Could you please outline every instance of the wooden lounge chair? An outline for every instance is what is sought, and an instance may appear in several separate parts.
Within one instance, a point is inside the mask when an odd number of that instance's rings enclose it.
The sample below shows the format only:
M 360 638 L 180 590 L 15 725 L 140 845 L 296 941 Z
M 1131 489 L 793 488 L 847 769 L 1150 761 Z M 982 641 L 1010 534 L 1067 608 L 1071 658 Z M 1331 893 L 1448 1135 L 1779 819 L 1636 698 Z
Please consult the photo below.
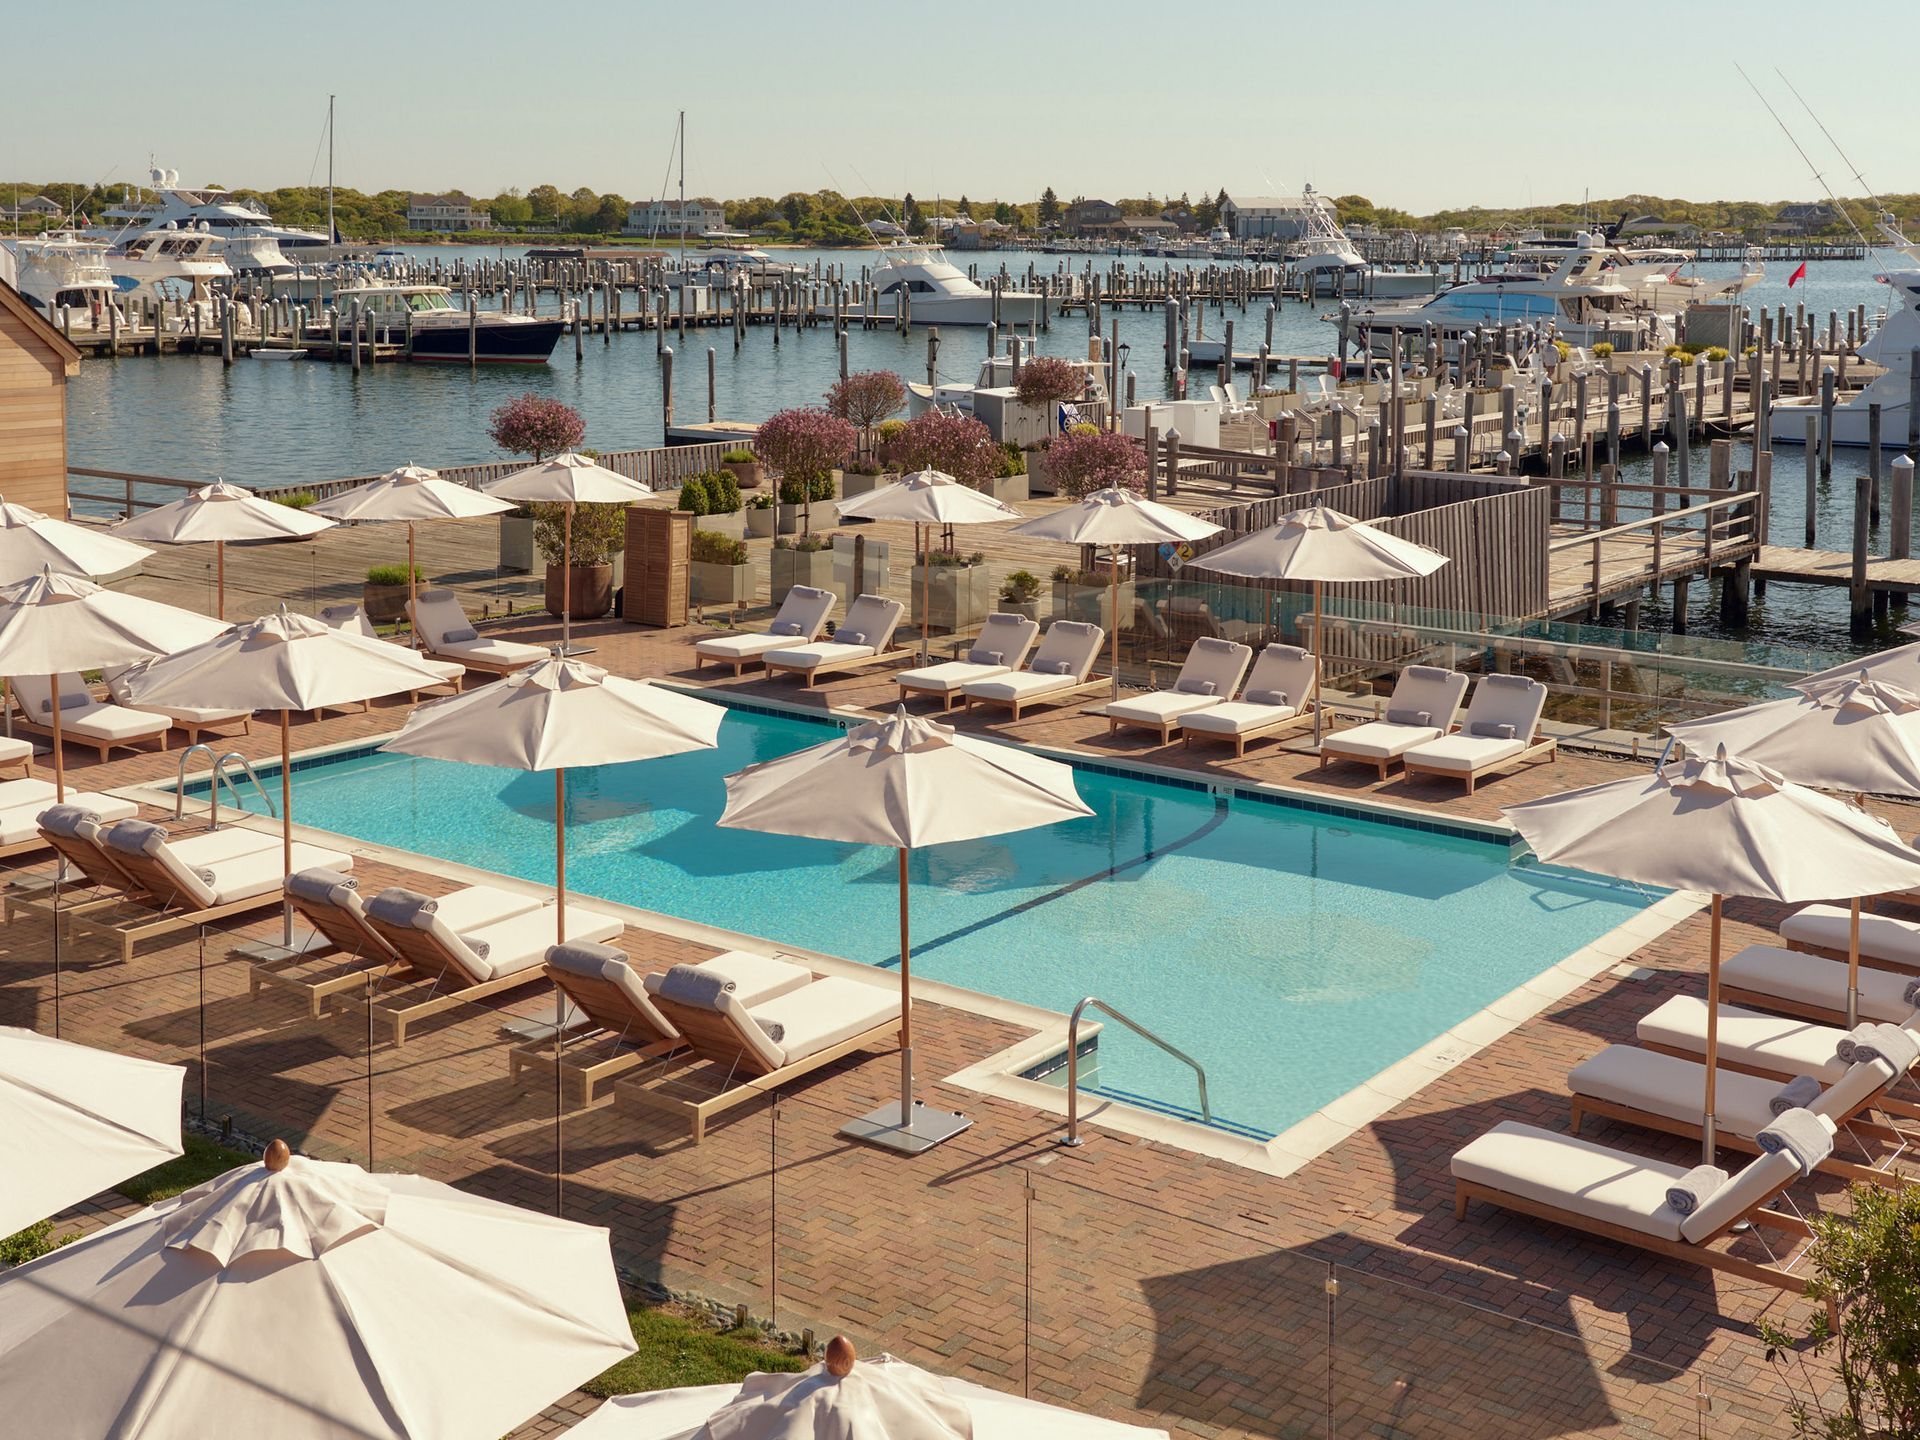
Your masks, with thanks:
M 1002 705 L 1011 709 L 1013 720 L 1019 721 L 1025 708 L 1033 705 L 1058 703 L 1108 686 L 1110 681 L 1089 678 L 1107 634 L 1100 626 L 1074 621 L 1055 621 L 1049 628 L 1027 669 L 967 683 L 963 689 L 969 712 L 976 706 Z
M 1383 782 L 1393 762 L 1413 747 L 1450 734 L 1468 685 L 1467 676 L 1435 666 L 1415 665 L 1406 667 L 1397 678 L 1383 718 L 1323 737 L 1318 765 L 1322 768 L 1334 760 L 1374 765 Z
M 1125 725 L 1157 731 L 1161 745 L 1168 743 L 1184 715 L 1211 708 L 1234 698 L 1252 660 L 1251 647 L 1223 639 L 1201 638 L 1193 641 L 1171 688 L 1113 702 L 1106 709 L 1110 735 Z
M 672 1052 L 683 1043 L 678 1030 L 654 1002 L 625 954 L 612 946 L 572 942 L 547 949 L 544 973 L 583 1017 L 588 1028 L 567 1031 L 563 1050 L 546 1039 L 519 1046 L 509 1053 L 510 1077 L 517 1083 L 530 1068 L 549 1077 L 558 1062 L 565 1094 L 575 1104 L 591 1103 L 596 1087 L 649 1060 Z M 814 978 L 807 967 L 744 951 L 726 951 L 693 967 L 733 985 L 735 998 L 750 1008 L 810 984 Z
M 199 743 L 203 735 L 212 734 L 218 737 L 232 737 L 250 735 L 253 711 L 227 708 L 172 706 L 136 704 L 130 699 L 125 678 L 133 666 L 123 666 L 104 671 L 103 676 L 110 698 L 116 706 L 129 707 L 136 712 L 166 716 L 174 727 L 183 731 L 190 745 Z M 62 681 L 63 700 L 66 693 L 66 681 Z
M 1259 653 L 1240 698 L 1181 715 L 1179 722 L 1184 744 L 1190 749 L 1196 740 L 1220 740 L 1235 745 L 1236 759 L 1244 756 L 1248 742 L 1265 737 L 1276 737 L 1311 725 L 1318 706 L 1318 666 L 1315 656 L 1300 647 L 1270 644 Z
M 55 804 L 50 794 L 45 799 L 27 800 L 11 803 L 0 797 L 0 858 L 32 853 L 48 847 L 51 842 L 41 825 L 41 816 Z M 134 818 L 139 813 L 137 804 L 105 793 L 80 791 L 68 793 L 66 804 L 88 813 L 99 821 L 108 823 Z
M 32 764 L 36 750 L 31 741 L 18 737 L 0 736 L 0 772 L 19 767 L 20 778 L 30 779 L 32 775 Z M 1 786 L 11 782 L 0 782 Z
M 160 751 L 167 750 L 167 736 L 174 722 L 163 713 L 131 709 L 95 699 L 78 672 L 60 675 L 62 740 L 95 748 L 104 763 L 114 747 L 136 751 L 141 741 L 156 740 Z M 10 682 L 19 713 L 18 723 L 41 733 L 52 735 L 52 690 L 47 676 L 15 676 Z
M 1849 971 L 1847 962 L 1774 946 L 1751 945 L 1722 961 L 1721 994 L 1730 1003 L 1834 1025 L 1845 1025 Z M 1916 1001 L 1908 996 L 1920 996 L 1920 977 L 1862 964 L 1858 971 L 1857 1019 L 1902 1024 L 1916 1013 Z
M 117 948 L 121 961 L 129 961 L 139 941 L 280 903 L 287 874 L 280 839 L 260 832 L 248 832 L 269 840 L 267 846 L 208 860 L 172 841 L 160 826 L 136 820 L 123 820 L 105 831 L 101 844 L 142 892 L 103 912 L 73 916 L 69 925 L 76 939 L 94 934 Z M 344 871 L 352 869 L 352 855 L 298 842 L 291 848 L 294 870 L 322 868 Z M 236 829 L 213 834 L 233 835 Z
M 353 878 L 332 869 L 300 871 L 286 881 L 287 896 L 297 914 L 317 933 L 322 945 L 250 960 L 248 989 L 255 1000 L 267 988 L 303 997 L 313 1019 L 323 1015 L 330 996 L 362 990 L 376 971 L 403 966 L 404 960 L 369 922 Z M 543 903 L 540 897 L 476 884 L 439 897 L 435 902 L 440 919 L 456 932 L 469 932 L 493 922 L 539 909 Z
M 390 1029 L 395 1046 L 404 1046 L 410 1025 L 462 1005 L 543 980 L 545 951 L 554 943 L 557 914 L 549 905 L 460 932 L 446 922 L 429 896 L 391 887 L 366 903 L 366 921 L 405 963 L 384 981 L 381 989 L 397 991 L 372 1009 Z M 606 942 L 620 935 L 626 926 L 619 918 L 569 903 L 565 921 L 570 941 Z
M 410 624 L 429 658 L 460 663 L 462 667 L 501 674 L 511 673 L 547 658 L 550 652 L 546 647 L 494 638 L 482 638 L 450 589 L 436 587 L 418 591 L 407 607 Z
M 1498 1124 L 1454 1155 L 1455 1217 L 1464 1220 L 1473 1199 L 1691 1264 L 1700 1265 L 1797 1294 L 1805 1291 L 1806 1276 L 1779 1265 L 1764 1264 L 1711 1248 L 1711 1243 L 1745 1221 L 1794 1235 L 1796 1244 L 1812 1234 L 1804 1219 L 1765 1208 L 1806 1172 L 1786 1150 L 1759 1156 L 1722 1184 L 1693 1213 L 1682 1215 L 1667 1202 L 1667 1190 L 1689 1173 L 1687 1167 L 1641 1157 L 1579 1138 L 1509 1121 Z M 1831 1149 L 1831 1122 L 1818 1116 L 1819 1125 L 1828 1131 Z
M 719 1091 L 699 1099 L 686 1098 L 647 1083 L 656 1076 L 633 1077 L 615 1086 L 619 1105 L 683 1116 L 690 1122 L 692 1141 L 701 1143 L 709 1118 L 852 1053 L 890 1039 L 896 1043 L 902 1020 L 898 993 L 890 986 L 842 977 L 827 977 L 750 1009 L 726 990 L 702 995 L 695 967 L 678 966 L 664 974 L 645 977 L 646 991 L 686 1044 L 662 1063 L 663 1070 L 677 1074 L 680 1067 L 710 1064 L 720 1072 Z M 781 1039 L 772 1039 L 769 1027 L 778 1026 Z
M 323 607 L 319 613 L 320 620 L 330 628 L 377 646 L 390 646 L 405 653 L 410 659 L 441 675 L 442 685 L 409 692 L 410 699 L 417 701 L 420 694 L 444 691 L 457 694 L 462 687 L 466 666 L 456 661 L 439 659 L 393 641 L 382 638 L 360 603 Z M 370 708 L 370 702 L 361 702 L 358 708 L 364 710 Z
M 1552 738 L 1538 739 L 1538 729 L 1547 695 L 1547 686 L 1525 676 L 1509 674 L 1487 674 L 1478 681 L 1458 732 L 1415 744 L 1400 755 L 1406 775 L 1425 774 L 1464 781 L 1468 795 L 1474 793 L 1478 779 L 1491 771 L 1531 760 L 1557 761 L 1557 742 Z
M 1860 917 L 1859 951 L 1862 964 L 1920 976 L 1920 923 L 1864 911 Z M 1851 920 L 1850 907 L 1819 904 L 1805 906 L 1781 922 L 1778 932 L 1791 950 L 1845 960 L 1849 953 Z
M 897 663 L 913 654 L 912 650 L 890 648 L 905 607 L 900 602 L 865 593 L 856 598 L 832 639 L 779 647 L 763 653 L 762 660 L 769 677 L 785 673 L 802 675 L 805 685 L 811 689 L 821 675 L 869 668 L 877 665 Z
M 960 699 L 966 684 L 1020 670 L 1039 636 L 1038 622 L 1017 614 L 994 613 L 987 616 L 980 633 L 964 659 L 904 671 L 895 676 L 901 702 L 924 695 L 940 699 L 943 711 L 951 710 Z
M 729 666 L 737 677 L 747 665 L 759 663 L 769 651 L 817 641 L 829 617 L 837 596 L 832 591 L 808 586 L 793 586 L 783 598 L 780 609 L 766 632 L 746 632 L 702 638 L 695 643 L 696 668 L 703 668 L 708 661 Z
M 1625 1045 L 1610 1045 L 1569 1073 L 1570 1130 L 1578 1135 L 1587 1116 L 1596 1115 L 1654 1131 L 1695 1139 L 1702 1136 L 1706 1069 L 1703 1063 Z M 1876 1184 L 1901 1183 L 1901 1174 L 1890 1166 L 1906 1149 L 1911 1138 L 1889 1119 L 1873 1119 L 1872 1110 L 1902 1075 L 1886 1059 L 1857 1060 L 1839 1081 L 1825 1088 L 1806 1108 L 1831 1120 L 1836 1128 L 1836 1147 L 1842 1134 L 1859 1150 L 1861 1158 L 1851 1160 L 1832 1153 L 1816 1167 L 1823 1172 Z M 1716 1077 L 1716 1139 L 1721 1146 L 1759 1154 L 1757 1135 L 1776 1118 L 1772 1106 L 1782 1090 L 1781 1082 L 1738 1072 L 1722 1072 Z
M 73 916 L 95 912 L 129 902 L 148 903 L 150 896 L 105 847 L 104 836 L 113 823 L 137 815 L 137 807 L 111 797 L 83 794 L 70 795 L 66 803 L 36 807 L 35 821 L 41 840 L 68 866 L 65 878 L 56 886 L 50 872 L 45 883 L 20 887 L 7 893 L 6 920 L 11 924 L 17 913 L 43 915 L 63 924 Z M 246 828 L 232 827 L 170 837 L 170 845 L 186 863 L 199 866 L 279 846 L 277 838 Z

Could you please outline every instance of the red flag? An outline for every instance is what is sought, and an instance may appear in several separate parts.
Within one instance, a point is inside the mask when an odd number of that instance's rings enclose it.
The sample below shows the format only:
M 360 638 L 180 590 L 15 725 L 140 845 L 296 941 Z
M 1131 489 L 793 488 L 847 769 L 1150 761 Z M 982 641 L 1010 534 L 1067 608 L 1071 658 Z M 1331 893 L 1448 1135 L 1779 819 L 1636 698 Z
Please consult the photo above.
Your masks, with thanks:
M 1791 288 L 1806 276 L 1807 270 L 1807 263 L 1803 261 L 1789 277 L 1787 283 L 1788 288 Z

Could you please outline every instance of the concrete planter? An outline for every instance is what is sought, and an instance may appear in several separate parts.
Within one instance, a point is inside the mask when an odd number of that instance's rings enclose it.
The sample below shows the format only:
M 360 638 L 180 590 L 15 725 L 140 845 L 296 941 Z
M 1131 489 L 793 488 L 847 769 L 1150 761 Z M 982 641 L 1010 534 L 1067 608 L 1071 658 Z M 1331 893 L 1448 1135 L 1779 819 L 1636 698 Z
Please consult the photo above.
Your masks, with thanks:
M 545 609 L 557 618 L 563 611 L 563 575 L 566 581 L 567 601 L 565 607 L 576 620 L 600 618 L 612 608 L 615 585 L 613 564 L 609 563 L 593 566 L 575 566 L 570 571 L 557 564 L 547 565 L 545 577 Z
M 1027 471 L 1026 479 L 1027 487 L 1026 499 L 1036 495 L 1056 495 L 1058 487 L 1048 480 L 1046 470 L 1046 452 L 1041 450 L 1025 451 Z
M 797 585 L 826 589 L 832 588 L 834 569 L 834 554 L 829 548 L 811 552 L 776 547 L 771 554 L 771 601 L 776 606 L 782 603 L 787 593 Z
M 742 608 L 748 603 L 751 589 L 751 565 L 733 565 L 694 561 L 690 565 L 690 599 L 694 605 Z
M 1038 622 L 1040 603 L 1038 598 L 1022 601 L 1013 601 L 1003 598 L 998 601 L 997 612 L 1014 614 Z
M 775 533 L 776 517 L 776 509 L 772 506 L 764 507 L 748 507 L 742 513 L 745 517 L 745 538 L 771 539 Z
M 1029 475 L 1023 474 L 1003 478 L 997 477 L 987 483 L 987 493 L 1004 503 L 1011 505 L 1030 499 Z
M 1111 633 L 1114 627 L 1113 611 L 1116 606 L 1123 626 L 1130 625 L 1134 614 L 1135 583 L 1130 580 L 1121 580 L 1111 599 L 1109 587 L 1104 584 L 1092 586 L 1059 581 L 1053 582 L 1053 619 L 1094 623 Z
M 893 475 L 846 473 L 841 478 L 841 498 L 849 498 L 870 492 L 895 479 Z
M 377 624 L 397 620 L 404 614 L 409 592 L 408 585 L 377 585 L 366 582 L 363 586 L 363 607 L 370 621 Z
M 529 516 L 506 514 L 500 517 L 499 566 L 503 570 L 530 574 L 534 567 L 534 533 L 535 521 Z
M 911 620 L 916 626 L 921 622 L 923 607 L 929 628 L 953 632 L 980 625 L 992 610 L 994 589 L 986 566 L 935 565 L 928 577 L 925 566 L 915 565 L 911 572 Z
M 799 533 L 805 506 L 780 504 L 775 507 L 776 521 L 775 533 L 782 536 L 793 535 Z
M 747 511 L 737 511 L 704 515 L 696 518 L 695 528 L 722 534 L 734 539 L 745 539 L 747 534 Z
M 762 484 L 764 467 L 761 461 L 750 462 L 723 462 L 722 468 L 733 474 L 742 491 L 756 489 Z

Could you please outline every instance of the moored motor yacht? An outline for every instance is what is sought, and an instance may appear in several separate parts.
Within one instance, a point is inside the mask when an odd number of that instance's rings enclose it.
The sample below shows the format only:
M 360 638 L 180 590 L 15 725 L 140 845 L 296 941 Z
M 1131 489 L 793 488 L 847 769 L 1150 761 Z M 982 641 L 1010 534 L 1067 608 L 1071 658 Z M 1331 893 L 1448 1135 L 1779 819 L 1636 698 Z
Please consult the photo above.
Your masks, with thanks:
M 217 251 L 218 239 L 209 231 L 166 227 L 144 231 L 107 250 L 106 262 L 117 286 L 124 291 L 150 287 L 169 295 L 181 292 L 196 300 L 208 298 L 210 281 L 233 276 L 233 269 Z
M 69 324 L 78 329 L 109 325 L 108 311 L 115 308 L 119 293 L 107 261 L 107 245 L 72 231 L 63 230 L 7 241 L 15 256 L 19 292 L 57 324 L 65 310 Z
M 883 249 L 872 279 L 881 315 L 897 315 L 903 294 L 906 298 L 908 319 L 916 325 L 983 326 L 996 322 L 1006 326 L 1039 325 L 1048 313 L 1048 297 L 1038 293 L 992 290 L 976 282 L 947 260 L 940 247 L 914 242 L 900 242 Z
M 1920 245 L 1912 245 L 1884 218 L 1880 228 L 1910 266 L 1876 277 L 1888 286 L 1893 297 L 1885 318 L 1855 352 L 1861 359 L 1885 369 L 1862 390 L 1835 404 L 1832 414 L 1832 440 L 1837 446 L 1869 446 L 1871 437 L 1871 411 L 1878 406 L 1882 447 L 1904 448 L 1910 430 L 1914 350 L 1920 347 L 1920 265 Z M 1817 419 L 1822 403 L 1816 394 L 1777 400 L 1769 409 L 1769 426 L 1773 444 L 1805 444 L 1809 419 Z
M 566 326 L 559 316 L 530 316 L 498 311 L 469 311 L 454 302 L 453 293 L 448 287 L 422 284 L 393 284 L 354 278 L 337 285 L 332 294 L 332 307 L 342 318 L 343 334 L 349 329 L 351 316 L 357 309 L 366 326 L 392 343 L 408 343 L 410 359 L 467 362 L 470 344 L 476 362 L 540 364 L 548 361 Z M 323 317 L 310 322 L 306 334 L 315 340 L 331 334 L 331 324 Z

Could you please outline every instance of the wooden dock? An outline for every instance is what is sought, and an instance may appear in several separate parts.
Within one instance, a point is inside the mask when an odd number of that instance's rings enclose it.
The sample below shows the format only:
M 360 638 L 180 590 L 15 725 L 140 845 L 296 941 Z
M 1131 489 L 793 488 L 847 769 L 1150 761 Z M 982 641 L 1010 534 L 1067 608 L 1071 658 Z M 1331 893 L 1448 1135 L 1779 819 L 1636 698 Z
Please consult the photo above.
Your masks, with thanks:
M 1768 545 L 1759 549 L 1752 568 L 1753 579 L 1763 582 L 1847 587 L 1860 583 L 1873 592 L 1920 593 L 1920 558 L 1868 557 L 1860 578 L 1856 582 L 1854 557 L 1849 553 Z

